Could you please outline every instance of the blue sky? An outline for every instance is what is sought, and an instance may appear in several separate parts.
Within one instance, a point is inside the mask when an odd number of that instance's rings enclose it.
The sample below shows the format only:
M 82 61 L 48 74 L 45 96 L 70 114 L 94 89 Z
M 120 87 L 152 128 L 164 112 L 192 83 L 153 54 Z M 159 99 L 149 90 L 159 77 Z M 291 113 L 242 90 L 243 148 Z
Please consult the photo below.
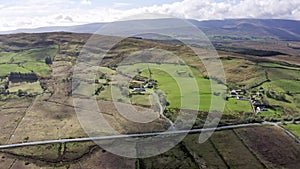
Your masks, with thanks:
M 144 13 L 152 13 L 163 14 L 175 17 L 202 20 L 236 18 L 260 18 L 293 19 L 300 20 L 300 0 L 147 0 L 106 0 L 108 1 L 100 0 L 0 0 L 0 31 L 11 30 L 21 28 L 30 28 L 48 26 L 56 26 L 75 25 L 96 22 L 107 22 L 116 21 L 120 19 L 134 15 L 140 15 Z

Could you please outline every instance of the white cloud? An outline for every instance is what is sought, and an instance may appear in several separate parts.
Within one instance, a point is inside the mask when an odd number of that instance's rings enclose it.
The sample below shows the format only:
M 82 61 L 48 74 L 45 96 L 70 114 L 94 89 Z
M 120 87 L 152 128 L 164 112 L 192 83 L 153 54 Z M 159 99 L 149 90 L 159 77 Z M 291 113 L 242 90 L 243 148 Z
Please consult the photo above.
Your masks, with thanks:
M 81 24 L 95 22 L 106 22 L 118 20 L 122 18 L 143 13 L 157 13 L 170 15 L 182 18 L 186 18 L 202 20 L 213 19 L 238 18 L 268 18 L 291 19 L 295 19 L 300 20 L 300 1 L 298 0 L 245 0 L 230 0 L 219 2 L 214 1 L 216 0 L 186 0 L 169 4 L 159 5 L 153 5 L 153 6 L 122 10 L 121 6 L 125 7 L 125 6 L 130 4 L 115 3 L 113 7 L 107 8 L 91 5 L 91 0 L 86 0 L 76 1 L 82 3 L 76 3 L 75 0 L 51 0 L 20 0 L 20 3 L 14 6 L 3 6 L 0 11 L 0 31 L 21 28 L 27 28 L 47 26 Z M 82 2 L 85 4 L 83 8 Z
M 282 0 L 242 0 L 238 2 L 233 0 L 230 0 L 222 2 L 216 2 L 212 0 L 201 1 L 197 0 L 184 0 L 184 1 L 171 4 L 167 4 L 160 6 L 155 6 L 143 8 L 143 11 L 164 13 L 165 14 L 169 14 L 180 17 L 202 20 L 205 19 L 213 19 L 236 18 L 273 18 L 296 19 L 300 19 L 296 13 L 299 13 L 300 9 L 300 0 L 288 0 L 290 1 Z
M 91 5 L 93 3 L 89 0 L 81 0 L 80 3 L 84 5 Z
M 120 2 L 117 2 L 113 3 L 113 8 L 119 8 L 131 6 L 131 4 L 127 3 Z

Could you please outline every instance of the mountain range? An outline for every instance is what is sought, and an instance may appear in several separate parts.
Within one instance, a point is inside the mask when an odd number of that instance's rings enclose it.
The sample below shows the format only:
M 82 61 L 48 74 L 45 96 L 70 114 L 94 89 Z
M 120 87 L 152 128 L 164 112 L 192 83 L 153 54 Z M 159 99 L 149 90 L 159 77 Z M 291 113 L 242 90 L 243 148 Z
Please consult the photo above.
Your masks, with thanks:
M 267 39 L 273 39 L 291 41 L 300 41 L 300 21 L 296 20 L 265 19 L 227 19 L 225 20 L 211 20 L 203 21 L 191 20 L 187 20 L 205 33 L 209 37 L 216 40 L 220 39 L 239 40 Z M 110 23 L 92 23 L 88 24 L 73 26 L 65 26 L 45 27 L 30 29 L 21 29 L 10 31 L 0 32 L 0 34 L 30 33 L 53 32 L 62 32 L 85 33 L 94 33 L 98 30 L 105 25 Z M 167 20 L 170 22 L 170 19 L 159 19 L 162 24 Z M 124 22 L 130 22 L 129 20 Z

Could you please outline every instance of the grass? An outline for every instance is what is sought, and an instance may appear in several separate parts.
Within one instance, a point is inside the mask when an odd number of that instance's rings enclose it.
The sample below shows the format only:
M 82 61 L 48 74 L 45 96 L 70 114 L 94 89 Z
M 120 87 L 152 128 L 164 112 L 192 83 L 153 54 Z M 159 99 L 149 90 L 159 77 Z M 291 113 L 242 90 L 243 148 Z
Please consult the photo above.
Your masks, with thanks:
M 99 71 L 103 73 L 108 75 L 112 75 L 115 74 L 116 71 L 106 67 L 99 67 Z
M 299 112 L 299 95 L 296 95 L 292 93 L 298 93 L 299 91 L 300 86 L 298 82 L 299 81 L 294 80 L 282 79 L 278 79 L 280 80 L 276 80 L 263 84 L 262 87 L 267 91 L 271 91 L 276 93 L 277 95 L 282 94 L 280 95 L 285 95 L 286 101 L 274 100 L 276 99 L 269 98 L 265 95 L 264 97 L 266 98 L 270 105 L 282 107 L 284 111 L 288 113 L 292 113 Z M 291 95 L 289 95 L 287 94 L 288 92 L 293 94 Z
M 300 94 L 295 95 L 293 96 L 295 104 L 300 105 Z M 299 107 L 298 106 L 298 108 L 299 108 Z
M 5 52 L 1 52 L 0 57 L 1 57 L 1 61 L 2 63 L 6 63 L 8 61 L 13 57 L 14 61 L 14 63 L 21 63 L 33 61 L 34 62 L 45 62 L 45 58 L 48 57 L 54 58 L 54 57 L 58 51 L 57 46 L 51 46 L 43 48 L 38 48 L 27 50 L 20 52 L 8 52 L 10 53 Z
M 282 116 L 283 114 L 283 112 L 281 108 L 277 108 L 273 109 L 267 109 L 267 111 L 265 111 L 259 112 L 259 113 L 258 115 L 262 117 L 276 117 L 274 118 L 278 117 L 277 118 Z
M 11 73 L 12 72 L 28 73 L 30 72 L 30 71 L 17 65 L 18 64 L 1 64 L 0 67 L 0 76 L 5 76 Z
M 286 124 L 284 127 L 289 130 L 293 133 L 300 138 L 300 125 L 298 124 Z
M 133 65 L 127 66 L 122 66 L 118 69 L 124 73 L 133 74 L 138 72 L 138 70 L 142 71 L 142 76 L 149 77 L 148 65 L 150 67 L 152 74 L 152 78 L 158 81 L 158 87 L 166 96 L 170 108 L 180 108 L 205 111 L 209 110 L 211 103 L 212 94 L 210 88 L 211 90 L 211 85 L 210 80 L 204 78 L 196 69 L 186 66 L 171 64 L 137 64 Z M 218 91 L 222 92 L 225 87 L 221 85 L 215 84 Z M 216 105 L 215 107 L 216 111 L 218 108 Z M 200 104 L 200 108 L 196 106 Z
M 211 99 L 213 99 L 218 103 L 223 103 L 222 92 L 224 92 L 225 87 L 213 81 L 217 87 L 219 94 L 217 95 L 212 94 L 210 88 L 210 80 L 204 78 L 196 69 L 184 66 L 181 66 L 173 64 L 160 64 L 162 65 L 155 64 L 136 64 L 128 66 L 122 66 L 118 68 L 118 71 L 125 72 L 132 75 L 136 74 L 140 71 L 142 72 L 141 75 L 145 77 L 150 77 L 149 73 L 148 66 L 150 67 L 152 74 L 152 78 L 158 81 L 158 89 L 162 91 L 166 96 L 166 98 L 169 103 L 169 108 L 183 108 L 204 111 L 209 111 L 211 104 Z M 249 101 L 245 101 L 233 99 L 229 99 L 226 103 L 224 111 L 225 114 L 238 114 L 242 112 L 253 112 Z M 149 106 L 149 101 L 148 96 L 140 95 L 134 95 L 131 99 L 131 103 L 138 105 Z M 98 98 L 107 100 L 111 100 L 110 94 L 109 87 L 105 87 L 105 91 L 102 91 Z M 222 104 L 215 104 L 211 109 L 218 110 L 222 110 Z M 197 104 L 199 104 L 200 107 L 196 108 Z M 111 71 L 107 71 L 108 68 L 106 68 L 106 73 Z M 178 72 L 183 72 L 180 74 L 176 73 Z M 197 103 L 197 98 L 199 102 Z
M 111 101 L 114 99 L 114 101 L 120 101 L 119 99 L 123 100 L 127 100 L 125 96 L 121 95 L 119 95 L 121 92 L 121 90 L 117 87 L 112 88 L 111 86 L 104 86 L 104 90 L 100 92 L 100 94 L 96 96 L 98 98 L 96 99 Z M 115 94 L 113 96 L 112 91 L 112 89 Z
M 104 90 L 102 91 L 101 92 L 98 96 L 97 94 L 97 99 L 108 100 L 112 100 L 111 89 L 111 87 L 109 86 L 104 86 Z
M 12 57 L 13 59 L 16 54 L 17 56 L 17 53 L 7 52 L 0 52 L 0 63 L 10 63 Z
M 50 70 L 49 66 L 45 64 L 45 58 L 48 57 L 54 58 L 57 52 L 57 46 L 48 46 L 50 47 L 41 48 L 37 48 L 15 53 L 16 52 L 0 52 L 0 63 L 4 63 L 0 65 L 0 76 L 4 76 L 10 73 L 11 72 L 18 72 L 25 73 L 30 72 L 32 71 L 36 73 L 40 76 L 46 76 L 50 74 Z
M 233 114 L 238 114 L 242 112 L 253 112 L 252 109 L 252 108 L 249 101 L 243 100 L 238 100 L 234 98 L 228 98 L 230 99 L 226 102 L 225 111 L 228 115 L 228 113 Z
M 265 72 L 262 68 L 257 66 L 255 63 L 244 59 L 236 59 L 238 58 L 232 59 L 224 59 L 226 58 L 222 59 L 222 63 L 225 71 L 227 83 L 231 85 L 238 86 L 244 86 L 247 88 L 249 88 L 261 82 L 266 80 L 265 73 Z
M 300 68 L 287 66 L 282 65 L 274 63 L 267 62 L 269 63 L 265 62 L 264 63 L 260 63 L 259 65 L 265 67 L 271 67 L 272 68 L 273 67 L 287 69 L 296 70 L 300 70 Z
M 28 70 L 31 71 L 35 72 L 37 75 L 42 76 L 49 76 L 51 72 L 51 68 L 46 64 L 43 62 L 24 62 L 26 63 L 22 64 L 23 67 Z
M 22 82 L 20 83 L 10 83 L 8 91 L 9 90 L 11 92 L 17 92 L 20 88 L 23 91 L 25 91 L 29 93 L 42 93 L 43 91 L 43 89 L 41 87 L 39 82 L 28 83 L 26 82 Z
M 25 61 L 34 60 L 32 61 L 44 62 L 46 57 L 49 57 L 54 58 L 58 50 L 58 47 L 56 46 L 47 46 L 49 47 L 41 48 L 37 48 L 28 50 L 17 54 L 20 56 L 15 58 L 15 62 L 22 62 L 22 60 Z M 18 60 L 19 59 L 21 60 Z
M 264 69 L 268 72 L 270 80 L 273 81 L 277 80 L 281 80 L 285 79 L 288 80 L 293 80 L 300 79 L 300 77 L 299 70 L 284 69 L 274 68 L 266 68 Z
M 150 106 L 151 106 L 150 100 L 149 99 L 149 95 L 132 95 L 131 99 L 131 103 L 135 105 Z
M 274 81 L 270 84 L 272 84 L 279 87 L 285 91 L 288 91 L 293 93 L 298 92 L 300 92 L 300 85 L 299 81 L 291 80 L 286 80 L 285 79 L 281 80 Z
M 94 95 L 95 91 L 96 84 L 90 84 L 87 82 L 81 82 L 79 86 L 73 91 L 73 94 L 77 95 L 88 96 L 92 96 Z

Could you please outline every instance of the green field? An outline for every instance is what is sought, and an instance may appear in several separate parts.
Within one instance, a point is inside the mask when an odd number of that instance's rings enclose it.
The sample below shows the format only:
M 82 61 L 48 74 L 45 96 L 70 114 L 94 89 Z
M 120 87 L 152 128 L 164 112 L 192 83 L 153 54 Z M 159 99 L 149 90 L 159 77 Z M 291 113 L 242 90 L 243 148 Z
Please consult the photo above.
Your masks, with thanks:
M 238 100 L 235 98 L 230 98 L 226 103 L 225 109 L 225 113 L 228 114 L 237 114 L 245 112 L 253 112 L 252 108 L 249 101 L 247 100 Z
M 158 89 L 162 91 L 166 96 L 170 108 L 180 108 L 205 111 L 209 110 L 211 103 L 211 97 L 221 102 L 223 101 L 221 95 L 224 91 L 225 87 L 215 82 L 213 82 L 217 89 L 216 93 L 220 96 L 213 96 L 211 90 L 211 84 L 210 80 L 204 78 L 196 69 L 185 66 L 170 64 L 136 64 L 134 65 L 126 66 L 122 66 L 117 68 L 124 73 L 133 74 L 142 71 L 141 75 L 145 77 L 149 77 L 148 65 L 152 73 L 152 78 L 158 81 Z M 213 108 L 215 110 L 221 110 L 221 107 L 216 104 Z M 200 107 L 196 106 L 199 105 Z
M 288 92 L 286 91 L 293 93 L 299 93 L 300 91 L 300 85 L 299 81 L 293 80 L 278 80 L 271 83 L 272 84 L 279 87 L 285 91 Z
M 300 138 L 300 124 L 288 124 L 284 126 L 285 128 L 289 130 L 293 133 Z
M 211 87 L 211 81 L 203 77 L 196 69 L 185 66 L 178 65 L 172 64 L 136 64 L 128 66 L 129 65 L 118 67 L 117 71 L 131 75 L 138 74 L 139 70 L 141 72 L 141 76 L 147 77 L 151 76 L 149 74 L 148 65 L 150 69 L 152 74 L 152 78 L 158 82 L 158 91 L 160 91 L 165 95 L 167 100 L 169 104 L 168 108 L 180 108 L 204 111 L 204 112 L 208 112 L 210 109 L 212 98 L 214 99 L 215 103 L 222 103 L 220 104 L 215 104 L 212 106 L 212 110 L 222 110 L 222 105 L 224 102 L 226 103 L 224 109 L 224 114 L 232 114 L 237 115 L 244 112 L 252 112 L 252 109 L 250 105 L 249 101 L 245 101 L 234 99 L 230 99 L 226 102 L 224 101 L 223 96 L 226 92 L 225 87 L 222 85 L 212 81 L 216 88 L 216 92 L 212 93 L 210 89 Z M 148 95 L 132 95 L 131 99 L 131 103 L 136 105 L 149 106 L 150 104 Z M 97 98 L 107 100 L 111 100 L 111 91 L 110 87 L 106 87 Z M 103 73 L 107 74 L 110 76 L 115 72 L 107 68 L 101 68 Z
M 258 114 L 259 116 L 264 117 L 269 117 L 280 118 L 283 114 L 282 108 L 277 108 L 279 107 L 272 109 L 267 109 L 267 111 L 263 111 Z
M 0 76 L 5 76 L 11 73 L 12 72 L 28 73 L 30 72 L 30 71 L 17 65 L 18 64 L 0 64 Z
M 31 71 L 35 72 L 37 75 L 41 76 L 45 76 L 50 75 L 51 71 L 51 69 L 48 65 L 43 62 L 24 62 L 26 63 L 22 64 L 23 67 L 28 70 Z
M 48 47 L 42 48 L 38 48 L 27 50 L 20 52 L 0 52 L 0 76 L 4 76 L 10 73 L 11 72 L 16 72 L 27 73 L 32 71 L 39 75 L 40 76 L 45 76 L 50 75 L 51 70 L 48 65 L 45 64 L 45 57 L 49 57 L 53 59 L 58 51 L 57 46 L 50 46 Z

